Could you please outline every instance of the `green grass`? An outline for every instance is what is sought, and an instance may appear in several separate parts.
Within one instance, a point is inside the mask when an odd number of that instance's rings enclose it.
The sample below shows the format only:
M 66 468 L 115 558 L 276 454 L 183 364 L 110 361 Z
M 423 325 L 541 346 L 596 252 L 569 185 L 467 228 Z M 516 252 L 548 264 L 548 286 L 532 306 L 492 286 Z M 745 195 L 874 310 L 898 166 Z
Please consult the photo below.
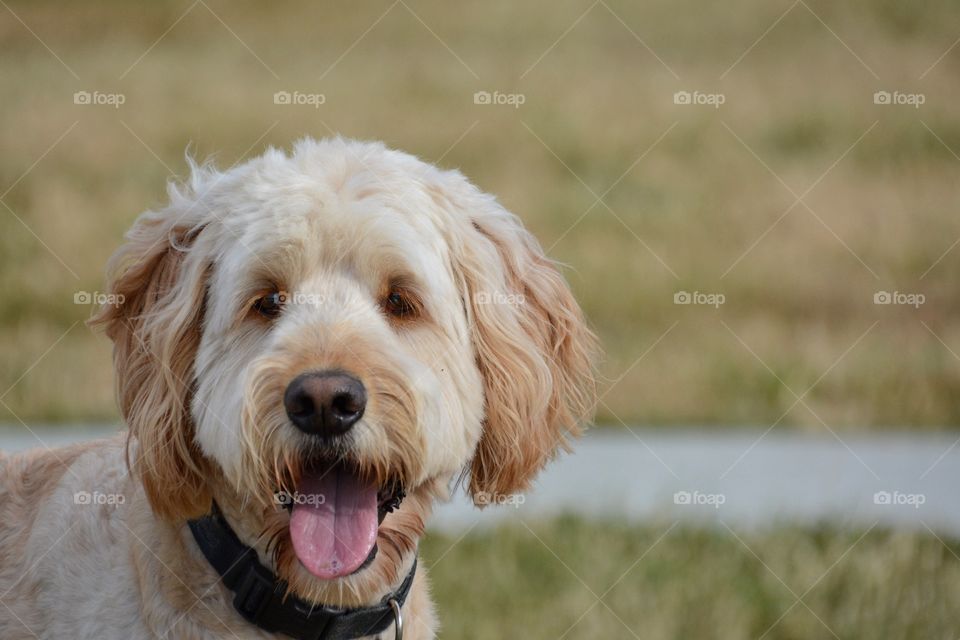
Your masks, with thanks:
M 955 640 L 960 632 L 960 544 L 929 535 L 873 530 L 868 533 L 785 528 L 761 534 L 652 525 L 643 527 L 612 523 L 590 523 L 568 517 L 548 524 L 517 525 L 487 533 L 471 533 L 461 540 L 430 534 L 421 553 L 430 572 L 442 624 L 441 637 L 463 639 L 508 638 L 545 639 L 641 638 L 645 640 L 742 639 L 794 640 L 816 638 L 907 640 Z
M 426 0 L 391 3 L 209 2 L 167 2 L 8 2 L 21 21 L 0 9 L 0 72 L 5 82 L 0 183 L 0 235 L 0 393 L 12 411 L 27 420 L 114 419 L 107 343 L 78 324 L 91 309 L 73 304 L 74 292 L 102 290 L 102 266 L 137 213 L 162 201 L 169 171 L 183 173 L 185 148 L 228 165 L 268 144 L 286 146 L 302 135 L 376 138 L 463 171 L 518 213 L 559 261 L 605 345 L 602 422 L 772 424 L 814 428 L 909 426 L 932 429 L 960 424 L 960 326 L 951 321 L 960 309 L 957 202 L 960 143 L 960 48 L 939 59 L 956 40 L 960 4 L 939 0 L 914 11 L 893 0 L 800 3 L 739 0 L 709 7 L 696 0 L 598 3 L 568 32 L 590 3 L 571 1 L 456 3 Z M 922 109 L 873 105 L 872 94 L 879 89 L 924 93 Z M 672 96 L 678 90 L 725 93 L 721 109 L 674 106 Z M 876 290 L 922 292 L 928 301 L 919 309 L 872 304 Z M 472 104 L 475 90 L 522 92 L 527 100 L 519 109 Z M 74 106 L 71 95 L 78 90 L 124 93 L 122 108 Z M 318 109 L 272 104 L 275 90 L 324 93 L 327 102 Z M 725 293 L 721 309 L 673 305 L 678 290 Z M 813 185 L 802 204 L 786 210 Z

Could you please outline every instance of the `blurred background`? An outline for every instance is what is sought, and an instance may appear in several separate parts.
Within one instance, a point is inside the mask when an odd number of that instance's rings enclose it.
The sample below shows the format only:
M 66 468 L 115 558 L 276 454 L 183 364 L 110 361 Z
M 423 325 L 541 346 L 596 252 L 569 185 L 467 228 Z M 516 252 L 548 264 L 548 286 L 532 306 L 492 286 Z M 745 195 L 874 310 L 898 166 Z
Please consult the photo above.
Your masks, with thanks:
M 944 0 L 916 5 L 889 0 L 700 3 L 691 1 L 396 2 L 1 2 L 0 10 L 0 149 L 0 445 L 16 450 L 118 429 L 108 342 L 84 326 L 102 289 L 104 264 L 139 211 L 164 202 L 166 180 L 186 173 L 185 151 L 225 167 L 304 136 L 377 139 L 464 174 L 519 215 L 564 271 L 605 348 L 597 426 L 577 454 L 556 465 L 524 503 L 492 507 L 478 517 L 460 503 L 442 511 L 424 549 L 446 637 L 610 638 L 956 638 L 960 633 L 960 501 L 957 497 L 960 373 L 958 176 L 960 172 L 960 5 Z

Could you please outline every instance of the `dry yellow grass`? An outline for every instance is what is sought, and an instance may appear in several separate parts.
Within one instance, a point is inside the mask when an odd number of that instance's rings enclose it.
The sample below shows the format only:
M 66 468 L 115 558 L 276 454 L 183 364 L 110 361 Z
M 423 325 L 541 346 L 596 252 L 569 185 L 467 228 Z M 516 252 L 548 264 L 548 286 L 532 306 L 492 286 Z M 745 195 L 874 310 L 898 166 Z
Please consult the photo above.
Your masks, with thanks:
M 688 529 L 663 523 L 640 527 L 616 523 L 590 523 L 568 517 L 555 522 L 502 528 L 493 533 L 474 532 L 460 540 L 429 535 L 421 557 L 430 570 L 441 619 L 441 637 L 465 640 L 520 637 L 540 640 L 613 638 L 629 640 L 739 639 L 792 640 L 815 638 L 909 640 L 956 639 L 960 624 L 956 603 L 960 565 L 954 559 L 958 544 L 924 533 L 891 532 L 878 529 L 862 532 L 785 528 L 759 533 Z
M 898 425 L 937 427 L 960 423 L 960 328 L 951 320 L 960 304 L 954 274 L 960 262 L 956 175 L 960 168 L 959 47 L 940 59 L 960 34 L 960 7 L 948 2 L 926 3 L 921 11 L 893 1 L 776 3 L 742 0 L 709 7 L 697 2 L 537 2 L 259 3 L 160 3 L 12 3 L 0 12 L 0 70 L 3 78 L 0 230 L 0 383 L 3 403 L 24 420 L 113 418 L 107 343 L 79 324 L 91 309 L 73 303 L 75 292 L 102 289 L 102 266 L 136 213 L 162 200 L 165 178 L 184 171 L 184 149 L 229 165 L 269 144 L 285 146 L 302 135 L 375 138 L 463 171 L 521 215 L 555 257 L 570 266 L 568 276 L 607 349 L 603 422 L 772 424 L 775 420 L 811 428 Z M 920 308 L 873 305 L 875 291 L 923 292 L 927 300 Z M 724 293 L 722 308 L 674 305 L 672 296 L 679 290 Z M 73 104 L 74 91 L 120 92 L 126 100 L 120 108 Z M 326 102 L 318 108 L 273 104 L 274 91 L 322 93 Z M 922 107 L 873 104 L 877 89 L 925 95 Z M 721 108 L 673 104 L 680 90 L 724 94 Z M 478 90 L 524 94 L 521 107 L 473 104 Z

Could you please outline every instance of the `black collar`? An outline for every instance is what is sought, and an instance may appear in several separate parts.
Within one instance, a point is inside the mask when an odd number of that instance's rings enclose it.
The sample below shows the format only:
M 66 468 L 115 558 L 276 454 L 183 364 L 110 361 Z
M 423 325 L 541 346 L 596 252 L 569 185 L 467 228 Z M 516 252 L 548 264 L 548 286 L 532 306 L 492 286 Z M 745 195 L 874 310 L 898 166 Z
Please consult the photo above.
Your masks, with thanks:
M 223 517 L 215 503 L 210 514 L 188 522 L 194 538 L 205 557 L 221 577 L 224 584 L 234 595 L 233 606 L 245 619 L 265 631 L 281 633 L 299 640 L 351 640 L 379 633 L 388 628 L 395 620 L 393 606 L 395 602 L 398 613 L 409 593 L 417 567 L 416 556 L 410 571 L 397 591 L 389 594 L 379 604 L 355 609 L 340 609 L 312 604 L 291 595 L 286 597 L 287 584 L 260 563 L 256 552 L 241 542 Z

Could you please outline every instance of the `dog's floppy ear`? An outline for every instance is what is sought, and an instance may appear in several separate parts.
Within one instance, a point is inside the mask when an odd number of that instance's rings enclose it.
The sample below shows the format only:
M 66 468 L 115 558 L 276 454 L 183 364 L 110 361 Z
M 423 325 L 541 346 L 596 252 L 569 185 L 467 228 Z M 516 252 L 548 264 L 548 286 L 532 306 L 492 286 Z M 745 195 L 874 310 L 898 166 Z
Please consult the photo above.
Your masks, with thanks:
M 128 444 L 128 460 L 139 477 L 154 511 L 171 522 L 197 516 L 209 510 L 211 500 L 205 479 L 208 467 L 194 440 L 190 406 L 194 359 L 200 339 L 208 264 L 191 250 L 203 225 L 195 220 L 180 220 L 181 211 L 173 206 L 163 211 L 142 213 L 126 236 L 126 243 L 114 254 L 108 265 L 108 290 L 113 304 L 105 304 L 89 322 L 104 327 L 106 335 L 113 341 L 118 405 L 132 437 Z
M 476 504 L 490 503 L 490 496 L 503 496 L 525 490 L 538 471 L 567 443 L 567 437 L 578 435 L 583 424 L 591 418 L 595 396 L 593 369 L 597 343 L 559 270 L 544 254 L 536 239 L 524 229 L 518 218 L 501 207 L 491 196 L 474 191 L 465 204 L 469 221 L 461 234 L 463 243 L 455 249 L 477 361 L 484 380 L 485 404 L 485 424 L 470 470 L 470 491 Z

